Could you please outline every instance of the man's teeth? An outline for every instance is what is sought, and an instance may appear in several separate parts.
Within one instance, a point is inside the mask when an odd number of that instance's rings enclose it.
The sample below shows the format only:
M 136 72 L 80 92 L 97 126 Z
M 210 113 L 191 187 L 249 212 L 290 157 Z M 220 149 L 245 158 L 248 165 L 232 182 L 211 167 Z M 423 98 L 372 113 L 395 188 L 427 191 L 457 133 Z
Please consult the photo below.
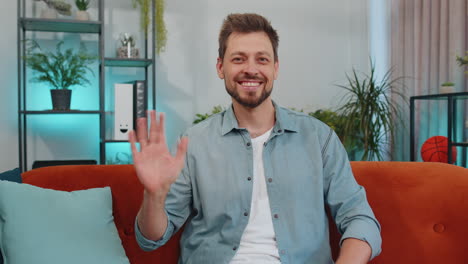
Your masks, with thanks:
M 258 82 L 243 82 L 242 85 L 245 86 L 257 86 L 261 84 Z

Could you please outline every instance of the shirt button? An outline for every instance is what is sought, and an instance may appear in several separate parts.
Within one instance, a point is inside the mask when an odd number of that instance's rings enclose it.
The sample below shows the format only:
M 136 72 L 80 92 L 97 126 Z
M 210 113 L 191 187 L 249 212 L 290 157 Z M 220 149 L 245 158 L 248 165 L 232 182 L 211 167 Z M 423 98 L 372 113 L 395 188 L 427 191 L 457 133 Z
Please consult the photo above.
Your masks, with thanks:
M 248 212 L 244 212 L 244 216 L 248 216 Z
M 251 146 L 251 143 L 249 142 L 245 145 L 247 145 L 247 147 Z
M 276 132 L 281 133 L 282 133 L 282 130 L 280 129 Z
M 238 249 L 237 248 L 235 245 L 233 248 L 234 251 Z
M 269 178 L 268 181 L 269 182 L 271 183 L 273 180 L 272 178 Z
M 248 177 L 247 180 L 250 181 L 251 181 L 251 177 Z
M 274 214 L 274 218 L 277 219 L 279 218 L 279 215 L 278 214 Z

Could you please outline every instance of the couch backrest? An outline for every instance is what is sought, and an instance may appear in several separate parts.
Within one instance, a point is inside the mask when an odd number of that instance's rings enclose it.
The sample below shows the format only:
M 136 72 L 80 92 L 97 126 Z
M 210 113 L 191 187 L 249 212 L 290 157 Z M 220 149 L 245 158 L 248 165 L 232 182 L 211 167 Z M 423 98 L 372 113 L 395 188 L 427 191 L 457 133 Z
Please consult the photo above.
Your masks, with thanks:
M 366 188 L 368 200 L 374 212 L 382 227 L 382 253 L 370 263 L 378 264 L 397 263 L 401 264 L 410 263 L 439 264 L 444 263 L 457 264 L 468 263 L 468 244 L 466 240 L 468 236 L 468 169 L 452 165 L 440 163 L 406 162 L 352 162 L 352 168 L 358 182 Z
M 371 263 L 397 263 L 401 264 L 412 263 L 438 264 L 443 263 L 468 263 L 468 244 L 464 241 L 468 235 L 468 212 L 468 170 L 460 167 L 439 163 L 393 162 L 351 162 L 352 168 L 358 183 L 365 186 L 369 202 L 382 226 L 383 252 Z M 110 186 L 112 190 L 115 222 L 125 250 L 132 264 L 162 263 L 166 264 L 177 263 L 179 252 L 178 242 L 180 234 L 176 235 L 169 243 L 162 248 L 152 252 L 143 252 L 138 246 L 134 237 L 134 220 L 141 203 L 143 190 L 131 165 L 79 165 L 75 166 L 61 166 L 40 168 L 23 173 L 23 182 L 46 188 L 69 191 L 98 187 Z M 331 234 L 332 249 L 336 255 L 338 248 L 339 234 L 332 227 Z

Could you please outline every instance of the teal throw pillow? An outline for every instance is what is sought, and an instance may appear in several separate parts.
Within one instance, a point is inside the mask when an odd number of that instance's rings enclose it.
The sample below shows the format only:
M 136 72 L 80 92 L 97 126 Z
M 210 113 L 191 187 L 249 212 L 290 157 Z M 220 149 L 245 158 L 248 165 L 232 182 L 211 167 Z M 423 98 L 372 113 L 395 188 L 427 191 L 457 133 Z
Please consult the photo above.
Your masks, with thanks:
M 16 168 L 14 169 L 0 173 L 0 180 L 4 180 L 9 181 L 21 183 L 22 182 L 21 173 L 19 169 L 20 168 Z M 3 264 L 3 257 L 1 251 L 0 252 L 0 264 Z
M 0 248 L 4 256 L 5 264 L 23 264 L 27 263 L 44 264 L 95 264 L 110 263 L 117 264 L 129 262 L 121 243 L 113 218 L 112 209 L 112 195 L 109 187 L 67 192 L 41 188 L 27 184 L 21 184 L 5 181 L 0 181 Z

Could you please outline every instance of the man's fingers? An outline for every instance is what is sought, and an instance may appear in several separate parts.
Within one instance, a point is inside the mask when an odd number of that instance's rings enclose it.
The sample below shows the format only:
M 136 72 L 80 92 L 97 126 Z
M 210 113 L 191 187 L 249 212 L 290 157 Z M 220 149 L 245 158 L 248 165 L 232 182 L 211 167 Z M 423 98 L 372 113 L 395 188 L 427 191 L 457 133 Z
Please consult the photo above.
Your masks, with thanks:
M 132 155 L 135 160 L 136 154 L 137 156 L 138 151 L 136 147 L 136 140 L 135 131 L 133 130 L 129 132 L 129 140 L 131 147 Z
M 158 128 L 158 143 L 161 142 L 165 143 L 166 142 L 165 135 L 165 114 L 163 113 L 159 113 Z
M 148 112 L 150 116 L 150 128 L 149 141 L 152 142 L 157 142 L 158 126 L 156 119 L 156 111 L 152 110 L 148 111 Z
M 137 132 L 136 130 L 137 141 L 141 144 L 142 148 L 147 143 L 148 139 L 147 122 L 147 118 L 143 117 L 137 119 Z
M 188 138 L 186 137 L 182 137 L 179 143 L 178 143 L 176 155 L 175 157 L 177 166 L 181 169 L 184 167 L 184 161 L 187 150 L 188 144 Z

